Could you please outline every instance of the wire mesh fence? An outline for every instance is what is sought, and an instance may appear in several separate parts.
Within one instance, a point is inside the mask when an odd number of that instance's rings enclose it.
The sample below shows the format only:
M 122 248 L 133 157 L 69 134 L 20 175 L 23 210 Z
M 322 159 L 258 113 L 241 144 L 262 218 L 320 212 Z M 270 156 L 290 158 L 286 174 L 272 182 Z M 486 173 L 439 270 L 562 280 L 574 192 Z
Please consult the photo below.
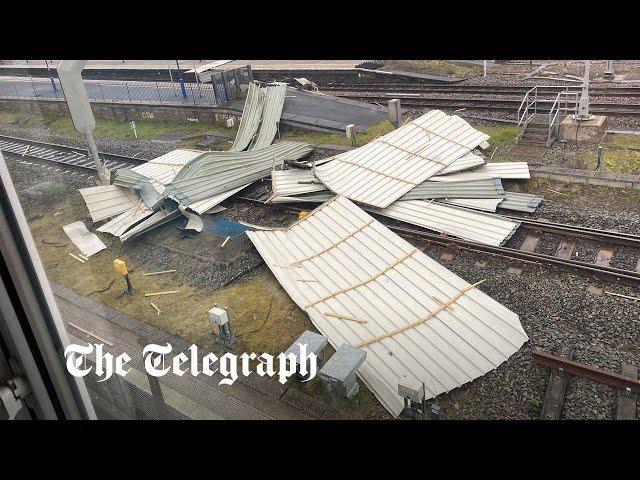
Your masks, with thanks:
M 116 103 L 166 104 L 181 105 L 217 105 L 225 103 L 236 96 L 229 95 L 227 90 L 211 83 L 164 82 L 112 81 L 91 81 L 85 81 L 85 87 L 90 101 Z M 15 78 L 13 79 L 0 79 L 0 98 L 21 99 L 65 100 L 65 96 L 58 78 Z

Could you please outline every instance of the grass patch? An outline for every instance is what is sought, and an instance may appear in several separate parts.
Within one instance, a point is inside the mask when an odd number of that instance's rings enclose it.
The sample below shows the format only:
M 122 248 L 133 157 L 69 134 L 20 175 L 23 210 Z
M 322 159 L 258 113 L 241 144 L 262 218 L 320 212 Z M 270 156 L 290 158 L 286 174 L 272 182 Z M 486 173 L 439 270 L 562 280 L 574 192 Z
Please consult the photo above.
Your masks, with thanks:
M 385 60 L 383 69 L 404 71 L 416 73 L 444 75 L 463 78 L 480 73 L 483 67 L 469 64 L 464 65 L 440 60 Z
M 194 135 L 210 132 L 221 132 L 234 136 L 238 128 L 228 129 L 217 124 L 199 123 L 178 124 L 174 123 L 136 120 L 136 128 L 139 139 L 149 139 L 171 134 Z M 34 115 L 19 113 L 0 112 L 0 122 L 28 127 L 42 127 L 50 129 L 59 134 L 70 136 L 84 137 L 74 129 L 71 117 L 48 115 Z M 96 128 L 93 133 L 94 138 L 135 139 L 129 121 L 119 121 L 107 119 L 96 119 Z
M 604 149 L 603 162 L 600 170 L 606 172 L 632 174 L 636 175 L 640 174 L 640 136 L 630 135 L 607 135 L 603 144 Z M 595 151 L 591 151 L 585 155 L 585 160 L 591 168 L 595 168 L 597 164 L 597 155 Z
M 507 126 L 494 127 L 486 126 L 475 126 L 476 129 L 490 136 L 489 143 L 491 149 L 514 144 L 516 135 L 516 127 L 509 125 Z
M 328 144 L 349 146 L 352 144 L 345 134 L 333 134 L 317 133 L 295 130 L 297 131 L 290 131 L 282 132 L 281 139 L 317 144 Z M 356 134 L 356 145 L 361 146 L 371 141 L 375 138 L 386 134 L 394 130 L 394 127 L 387 119 L 369 127 L 364 133 Z

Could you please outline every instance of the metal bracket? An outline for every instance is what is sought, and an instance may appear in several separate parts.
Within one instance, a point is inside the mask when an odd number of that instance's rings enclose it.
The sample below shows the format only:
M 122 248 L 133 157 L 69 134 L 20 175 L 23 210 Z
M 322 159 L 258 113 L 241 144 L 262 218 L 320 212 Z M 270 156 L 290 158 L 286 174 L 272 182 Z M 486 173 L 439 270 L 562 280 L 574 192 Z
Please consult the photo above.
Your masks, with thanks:
M 7 381 L 7 385 L 0 385 L 0 402 L 8 414 L 8 419 L 13 420 L 24 405 L 23 404 L 22 399 L 29 395 L 31 391 L 29 386 L 25 379 L 21 377 L 16 377 Z

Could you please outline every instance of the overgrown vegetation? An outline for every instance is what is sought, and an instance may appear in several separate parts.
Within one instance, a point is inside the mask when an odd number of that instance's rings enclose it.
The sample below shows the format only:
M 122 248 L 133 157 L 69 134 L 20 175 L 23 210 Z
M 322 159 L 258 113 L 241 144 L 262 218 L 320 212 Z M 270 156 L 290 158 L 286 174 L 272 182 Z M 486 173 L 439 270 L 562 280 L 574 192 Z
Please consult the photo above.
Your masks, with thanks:
M 160 137 L 164 135 L 189 135 L 204 134 L 208 132 L 221 132 L 233 136 L 237 128 L 229 129 L 216 124 L 202 123 L 188 123 L 183 124 L 140 120 L 136 120 L 136 129 L 139 139 L 147 139 Z M 82 137 L 74 128 L 70 117 L 45 114 L 37 115 L 18 113 L 0 112 L 0 122 L 10 124 L 18 125 L 25 128 L 32 127 L 42 127 L 47 128 L 58 134 Z M 115 139 L 126 139 L 133 140 L 135 136 L 129 121 L 120 121 L 96 118 L 96 128 L 93 134 L 95 138 L 109 137 Z
M 516 134 L 516 127 L 511 125 L 495 127 L 489 126 L 482 126 L 475 125 L 475 128 L 490 136 L 489 142 L 491 151 L 496 148 L 508 145 L 514 145 Z
M 482 66 L 472 64 L 454 63 L 450 61 L 432 60 L 385 60 L 383 69 L 404 71 L 416 73 L 445 75 L 454 77 L 463 78 L 478 74 L 482 71 Z
M 319 132 L 311 132 L 296 130 L 282 132 L 281 137 L 283 139 L 318 144 L 328 144 L 350 146 L 352 142 L 343 134 L 327 134 Z M 387 119 L 371 126 L 363 133 L 356 134 L 356 145 L 361 146 L 376 138 L 392 131 L 394 127 Z

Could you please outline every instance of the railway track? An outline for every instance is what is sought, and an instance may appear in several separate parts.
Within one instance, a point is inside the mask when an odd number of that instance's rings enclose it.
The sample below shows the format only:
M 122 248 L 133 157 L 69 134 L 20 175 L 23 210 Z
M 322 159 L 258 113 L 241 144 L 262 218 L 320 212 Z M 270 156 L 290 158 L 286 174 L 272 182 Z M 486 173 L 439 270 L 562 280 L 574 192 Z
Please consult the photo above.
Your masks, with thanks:
M 0 151 L 17 155 L 25 159 L 48 162 L 84 170 L 90 170 L 95 171 L 95 164 L 93 158 L 87 150 L 63 145 L 41 142 L 3 135 L 0 135 Z M 104 161 L 106 166 L 111 170 L 122 168 L 130 168 L 145 163 L 147 160 L 127 156 L 103 152 L 99 152 L 100 158 Z
M 378 104 L 385 104 L 392 98 L 401 98 L 403 108 L 441 108 L 463 110 L 493 110 L 517 112 L 523 99 L 478 98 L 472 97 L 439 97 L 415 96 L 405 97 L 401 95 L 355 94 L 347 93 L 335 95 L 349 99 Z M 640 116 L 640 104 L 622 104 L 607 102 L 590 102 L 590 112 L 607 115 Z M 555 99 L 537 99 L 538 113 L 548 113 Z
M 321 86 L 321 90 L 329 92 L 363 92 L 416 93 L 460 94 L 481 95 L 515 95 L 522 96 L 533 87 L 529 86 L 483 86 L 427 84 L 393 83 L 386 84 L 382 83 L 356 84 L 331 83 Z M 591 86 L 589 90 L 591 96 L 597 97 L 601 96 L 610 97 L 640 97 L 640 87 L 619 87 Z M 580 92 L 580 86 L 572 85 L 537 86 L 539 93 L 551 96 L 563 91 Z
M 533 361 L 540 365 L 551 368 L 551 373 L 545 396 L 540 418 L 544 420 L 559 420 L 561 414 L 568 385 L 574 375 L 615 388 L 619 390 L 617 406 L 616 419 L 621 420 L 634 420 L 636 416 L 636 405 L 640 384 L 637 367 L 627 364 L 623 364 L 621 374 L 601 369 L 582 363 L 573 360 L 573 347 L 567 347 L 563 353 L 558 356 L 536 349 L 532 353 Z
M 640 287 L 640 261 L 636 272 L 609 266 L 609 261 L 613 255 L 613 249 L 604 252 L 604 260 L 599 256 L 595 263 L 578 260 L 571 256 L 575 247 L 575 238 L 582 238 L 601 243 L 609 248 L 614 245 L 640 248 L 640 236 L 628 234 L 517 217 L 508 217 L 520 221 L 521 227 L 536 232 L 548 232 L 560 235 L 562 239 L 555 256 L 536 252 L 537 239 L 525 239 L 523 246 L 527 245 L 531 248 L 495 247 L 434 233 L 424 229 L 387 225 L 393 230 L 400 234 L 411 237 L 416 237 L 431 243 L 502 257 L 526 263 L 544 265 L 592 277 L 598 280 L 613 282 Z M 0 135 L 0 150 L 28 159 L 49 162 L 68 167 L 94 171 L 94 161 L 87 151 L 78 148 L 35 141 Z M 147 160 L 104 152 L 99 154 L 109 169 L 127 168 L 144 163 Z M 283 209 L 299 212 L 304 208 L 266 204 L 263 199 L 238 196 L 233 198 L 260 204 L 268 208 Z
M 609 266 L 607 261 L 593 263 L 575 259 L 572 255 L 575 242 L 571 242 L 571 238 L 583 238 L 600 242 L 605 246 L 618 245 L 637 247 L 640 253 L 640 236 L 542 221 L 515 217 L 511 217 L 521 221 L 521 227 L 529 230 L 556 233 L 562 237 L 560 247 L 556 256 L 535 252 L 536 241 L 531 249 L 518 249 L 502 246 L 496 247 L 448 236 L 412 226 L 408 227 L 389 224 L 382 220 L 386 226 L 397 233 L 406 237 L 413 237 L 431 243 L 459 250 L 465 250 L 513 260 L 526 264 L 533 264 L 545 266 L 586 276 L 602 282 L 618 283 L 640 288 L 640 271 L 632 271 Z M 234 198 L 276 209 L 286 209 L 296 212 L 306 210 L 300 207 L 269 204 L 258 198 L 239 196 Z M 609 258 L 613 256 L 613 250 Z

